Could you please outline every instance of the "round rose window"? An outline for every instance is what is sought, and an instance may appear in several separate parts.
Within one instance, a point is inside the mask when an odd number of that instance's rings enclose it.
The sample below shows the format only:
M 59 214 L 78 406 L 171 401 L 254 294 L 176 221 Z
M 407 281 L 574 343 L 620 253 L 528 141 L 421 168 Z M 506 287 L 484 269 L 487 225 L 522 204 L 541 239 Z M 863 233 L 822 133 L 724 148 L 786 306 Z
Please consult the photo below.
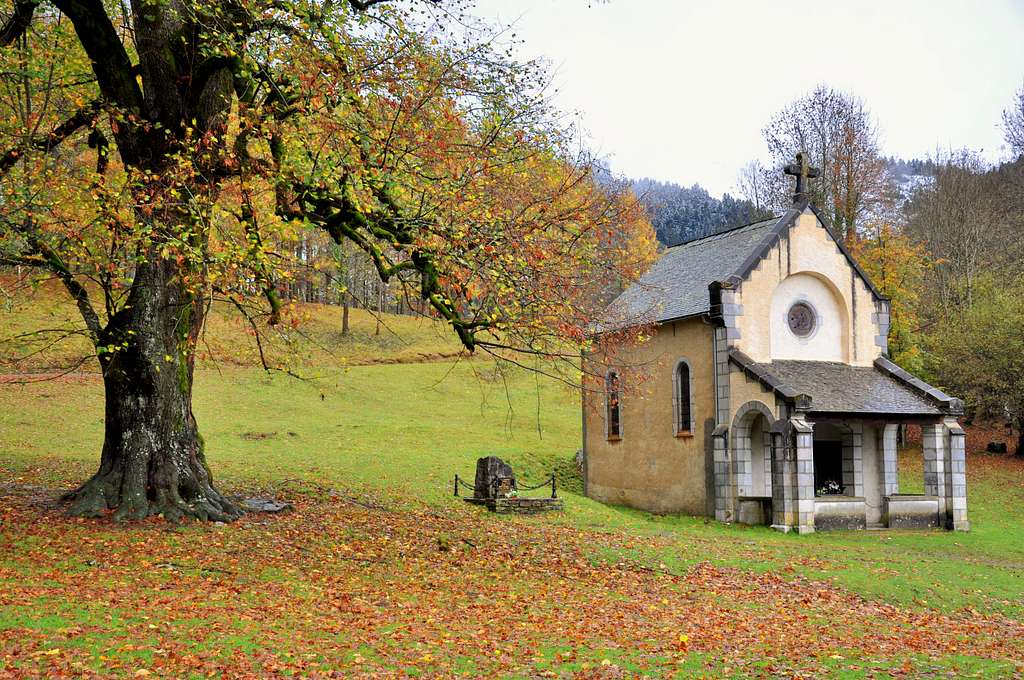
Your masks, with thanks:
M 816 321 L 813 309 L 806 303 L 798 302 L 791 307 L 788 313 L 788 324 L 791 331 L 798 337 L 808 337 L 814 330 Z

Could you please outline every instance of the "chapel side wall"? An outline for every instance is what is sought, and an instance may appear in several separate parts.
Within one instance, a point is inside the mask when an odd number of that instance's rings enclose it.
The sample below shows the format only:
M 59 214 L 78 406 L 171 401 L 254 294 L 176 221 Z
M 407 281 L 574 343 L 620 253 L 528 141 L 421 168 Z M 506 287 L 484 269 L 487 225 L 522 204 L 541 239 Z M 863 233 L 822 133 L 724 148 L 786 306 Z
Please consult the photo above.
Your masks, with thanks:
M 880 334 L 875 299 L 870 290 L 811 211 L 806 210 L 792 227 L 739 286 L 736 302 L 742 307 L 742 313 L 735 318 L 740 337 L 734 341 L 736 347 L 758 362 L 769 362 L 772 358 L 771 336 L 772 332 L 771 304 L 776 287 L 789 276 L 802 272 L 825 278 L 838 293 L 845 308 L 842 361 L 855 365 L 870 366 L 884 349 L 875 342 Z
M 715 414 L 713 344 L 713 329 L 698 318 L 657 327 L 651 339 L 629 354 L 629 362 L 640 367 L 623 371 L 624 380 L 629 381 L 632 369 L 646 374 L 641 386 L 629 385 L 623 392 L 621 413 L 622 439 L 610 442 L 606 436 L 604 395 L 593 391 L 586 393 L 584 409 L 587 489 L 588 496 L 605 503 L 625 505 L 655 512 L 679 512 L 696 515 L 707 515 L 706 476 L 711 466 L 707 461 Z M 684 358 L 689 362 L 692 382 L 692 436 L 676 437 L 673 392 L 674 371 L 678 360 Z

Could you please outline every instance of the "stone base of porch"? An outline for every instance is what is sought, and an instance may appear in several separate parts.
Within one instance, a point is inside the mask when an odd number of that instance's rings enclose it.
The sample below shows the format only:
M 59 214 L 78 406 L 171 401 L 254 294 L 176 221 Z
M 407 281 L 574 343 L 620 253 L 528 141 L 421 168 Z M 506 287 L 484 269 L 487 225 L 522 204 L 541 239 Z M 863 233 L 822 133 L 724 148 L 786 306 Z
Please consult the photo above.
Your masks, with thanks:
M 899 494 L 883 497 L 883 519 L 889 528 L 936 528 L 940 526 L 939 519 L 939 497 L 930 495 L 906 494 Z
M 866 528 L 866 506 L 864 497 L 844 496 L 823 496 L 815 498 L 815 506 L 814 525 L 817 530 L 862 530 Z
M 751 525 L 767 525 L 771 523 L 772 513 L 772 497 L 749 496 L 738 498 L 737 505 L 737 521 L 742 524 Z

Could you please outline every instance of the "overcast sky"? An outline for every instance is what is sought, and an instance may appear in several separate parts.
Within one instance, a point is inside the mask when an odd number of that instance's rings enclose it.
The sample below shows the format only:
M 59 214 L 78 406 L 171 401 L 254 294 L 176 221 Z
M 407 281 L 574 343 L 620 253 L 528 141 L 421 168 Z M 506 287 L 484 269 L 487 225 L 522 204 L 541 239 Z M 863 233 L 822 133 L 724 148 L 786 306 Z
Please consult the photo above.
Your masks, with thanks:
M 609 159 L 615 171 L 633 177 L 648 176 L 687 185 L 699 183 L 716 195 L 733 190 L 738 169 L 750 159 L 767 155 L 760 131 L 772 114 L 820 82 L 857 95 L 867 103 L 881 130 L 884 154 L 921 158 L 941 149 L 971 147 L 994 161 L 1006 155 L 999 126 L 1001 112 L 1024 81 L 1024 0 L 893 0 L 869 2 L 850 0 L 788 1 L 708 0 L 478 0 L 476 14 L 489 20 L 515 24 L 521 58 L 544 56 L 552 67 L 560 108 L 579 112 L 594 149 Z

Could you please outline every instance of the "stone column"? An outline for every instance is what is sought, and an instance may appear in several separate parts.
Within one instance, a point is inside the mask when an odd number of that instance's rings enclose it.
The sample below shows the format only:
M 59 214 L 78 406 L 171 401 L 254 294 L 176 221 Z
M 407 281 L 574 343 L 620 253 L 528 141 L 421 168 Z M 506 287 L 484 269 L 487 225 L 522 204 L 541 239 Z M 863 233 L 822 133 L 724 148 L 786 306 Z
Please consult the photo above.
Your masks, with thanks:
M 761 435 L 761 441 L 764 448 L 762 455 L 764 466 L 764 492 L 766 496 L 773 497 L 773 468 L 772 464 L 773 456 L 773 439 L 768 426 L 768 419 L 761 419 L 760 422 L 763 429 Z
M 813 448 L 813 427 L 800 417 L 793 417 L 790 421 L 793 426 L 795 441 L 795 461 L 796 469 L 795 480 L 796 516 L 797 522 L 796 529 L 800 534 L 813 533 L 815 529 L 814 522 L 815 500 L 814 483 Z
M 781 431 L 774 429 L 771 433 L 772 487 L 772 528 L 783 532 L 787 532 L 796 527 L 794 484 L 795 485 L 794 453 L 792 445 L 792 435 L 787 423 L 781 423 L 785 427 Z
M 922 447 L 924 463 L 924 490 L 926 495 L 938 497 L 938 525 L 942 527 L 946 526 L 947 506 L 946 461 L 946 428 L 945 423 L 922 424 Z
M 734 428 L 732 454 L 732 459 L 736 493 L 736 497 L 743 497 L 752 495 L 753 477 L 752 462 L 751 433 L 749 428 L 739 427 Z
M 846 494 L 862 498 L 864 494 L 863 475 L 863 425 L 857 421 L 848 426 L 849 432 L 844 433 L 842 438 L 843 456 L 842 466 L 843 482 Z
M 899 494 L 897 444 L 898 424 L 887 424 L 878 429 L 879 436 L 878 449 L 880 456 L 881 496 L 886 497 Z
M 948 418 L 945 423 L 948 434 L 948 456 L 947 477 L 949 481 L 948 488 L 947 514 L 949 518 L 949 528 L 959 531 L 969 531 L 969 523 L 967 515 L 966 470 L 965 432 L 954 418 Z
M 728 447 L 728 427 L 720 425 L 712 432 L 713 450 L 715 509 L 715 517 L 717 521 L 724 522 L 734 521 L 731 464 Z

